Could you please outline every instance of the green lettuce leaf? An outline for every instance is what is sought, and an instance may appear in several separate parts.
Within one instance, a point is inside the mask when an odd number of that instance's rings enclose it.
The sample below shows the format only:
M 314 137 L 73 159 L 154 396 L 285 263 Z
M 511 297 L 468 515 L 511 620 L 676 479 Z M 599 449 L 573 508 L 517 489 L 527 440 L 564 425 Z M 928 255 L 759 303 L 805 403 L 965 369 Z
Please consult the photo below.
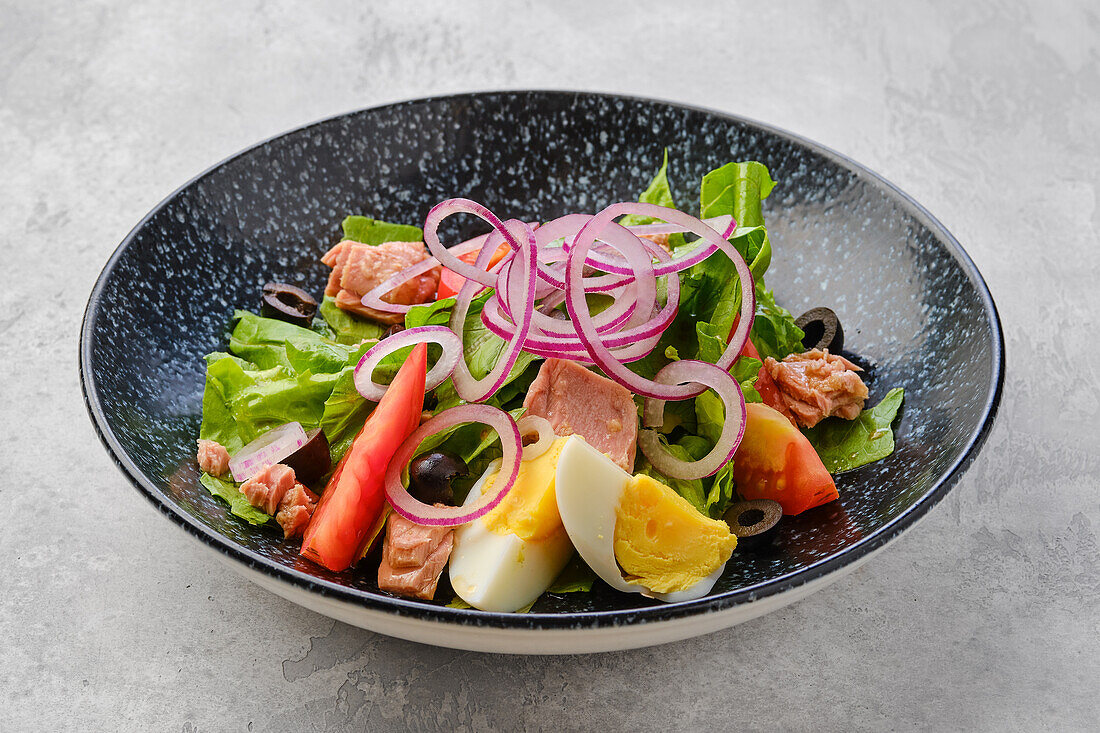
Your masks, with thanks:
M 792 353 L 801 353 L 804 349 L 802 342 L 804 332 L 797 326 L 791 313 L 776 304 L 773 293 L 758 283 L 756 290 L 757 308 L 750 336 L 761 357 L 770 357 L 780 360 Z
M 382 324 L 359 317 L 341 309 L 335 304 L 335 299 L 331 296 L 325 296 L 319 308 L 320 315 L 335 334 L 335 340 L 340 343 L 352 345 L 360 343 L 364 340 L 380 339 L 388 327 Z
M 812 428 L 803 431 L 815 449 L 830 473 L 845 471 L 885 458 L 895 450 L 894 436 L 891 427 L 904 400 L 904 391 L 900 388 L 894 388 L 874 407 L 863 411 L 857 419 L 850 421 L 835 417 L 825 419 Z
M 423 233 L 421 229 L 414 226 L 390 223 L 377 220 L 362 216 L 347 216 L 343 221 L 342 226 L 345 239 L 371 245 L 377 245 L 392 241 L 407 242 L 423 242 Z
M 299 374 L 283 366 L 261 369 L 228 355 L 214 354 L 209 357 L 203 399 L 203 418 L 200 430 L 200 438 L 218 441 L 232 454 L 270 429 L 291 421 L 298 421 L 307 429 L 318 426 L 322 418 L 325 402 L 331 393 L 339 374 L 315 373 L 307 370 Z
M 375 403 L 366 400 L 358 392 L 354 383 L 354 363 L 341 371 L 335 382 L 331 393 L 325 401 L 319 426 L 324 432 L 329 443 L 331 460 L 333 467 L 340 461 L 349 448 L 368 417 L 375 407 Z M 370 345 L 365 343 L 360 353 L 365 353 Z M 353 359 L 358 364 L 359 354 Z
M 668 167 L 668 152 L 666 148 L 663 155 L 663 162 L 646 190 L 642 192 L 638 198 L 639 202 L 652 204 L 668 208 L 676 208 L 667 175 Z M 637 215 L 628 215 L 619 220 L 622 225 L 641 225 L 657 221 L 652 217 Z
M 595 574 L 587 564 L 575 553 L 574 556 L 557 577 L 546 590 L 547 593 L 562 594 L 576 592 L 590 592 L 596 578 Z
M 733 476 L 733 463 L 731 462 L 721 468 L 714 477 L 706 499 L 707 513 L 712 519 L 718 519 L 722 517 L 730 506 L 736 499 L 736 488 Z
M 247 499 L 239 490 L 235 483 L 215 477 L 204 472 L 200 476 L 200 483 L 213 495 L 221 498 L 229 504 L 231 513 L 255 525 L 261 525 L 271 520 L 271 516 L 250 505 Z
M 411 328 L 428 325 L 448 325 L 451 311 L 456 302 L 456 298 L 447 298 L 420 305 L 412 306 L 405 316 L 405 328 Z
M 766 166 L 755 161 L 729 163 L 705 174 L 701 183 L 700 208 L 702 219 L 722 215 L 732 215 L 740 227 L 750 227 L 763 226 L 764 222 L 760 202 L 770 194 L 775 185 Z
M 648 475 L 670 487 L 702 513 L 707 513 L 707 490 L 701 479 L 687 480 L 667 477 L 650 464 L 639 452 L 641 467 L 636 473 Z M 662 434 L 659 439 L 664 449 L 673 456 L 684 461 L 698 460 L 708 453 L 713 444 L 696 435 L 685 435 L 677 442 L 670 444 Z

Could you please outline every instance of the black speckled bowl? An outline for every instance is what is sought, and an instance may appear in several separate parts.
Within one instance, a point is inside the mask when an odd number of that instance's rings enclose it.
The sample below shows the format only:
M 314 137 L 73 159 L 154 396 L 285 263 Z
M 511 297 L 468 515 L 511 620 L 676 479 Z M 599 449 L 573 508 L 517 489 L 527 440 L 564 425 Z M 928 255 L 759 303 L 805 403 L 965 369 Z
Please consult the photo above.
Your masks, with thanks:
M 649 645 L 712 631 L 780 607 L 840 576 L 915 522 L 946 494 L 976 453 L 992 423 L 1003 384 L 1003 339 L 994 303 L 979 273 L 958 242 L 924 209 L 882 178 L 838 154 L 784 132 L 729 115 L 648 100 L 587 93 L 501 92 L 426 99 L 352 113 L 302 128 L 248 149 L 195 178 L 155 208 L 129 235 L 107 263 L 90 297 L 81 338 L 81 372 L 88 409 L 106 447 L 127 477 L 165 515 L 240 571 L 281 595 L 337 618 L 392 635 L 453 647 L 508 652 L 581 652 Z M 776 250 L 767 283 L 795 314 L 818 304 L 833 307 L 844 321 L 850 349 L 869 361 L 871 400 L 876 401 L 892 386 L 906 387 L 906 401 L 897 428 L 897 451 L 888 459 L 836 477 L 841 500 L 784 521 L 773 553 L 735 556 L 709 598 L 669 606 L 599 586 L 590 593 L 543 598 L 529 614 L 492 614 L 392 598 L 377 591 L 373 573 L 332 573 L 298 559 L 296 544 L 241 522 L 199 486 L 193 462 L 206 353 L 224 348 L 227 322 L 234 308 L 253 308 L 265 280 L 287 280 L 319 293 L 326 274 L 318 255 L 340 239 L 340 221 L 348 212 L 419 223 L 433 204 L 449 196 L 468 196 L 511 218 L 544 219 L 632 198 L 647 184 L 667 145 L 680 199 L 694 200 L 702 173 L 732 159 L 757 159 L 768 165 L 779 184 L 764 208 Z

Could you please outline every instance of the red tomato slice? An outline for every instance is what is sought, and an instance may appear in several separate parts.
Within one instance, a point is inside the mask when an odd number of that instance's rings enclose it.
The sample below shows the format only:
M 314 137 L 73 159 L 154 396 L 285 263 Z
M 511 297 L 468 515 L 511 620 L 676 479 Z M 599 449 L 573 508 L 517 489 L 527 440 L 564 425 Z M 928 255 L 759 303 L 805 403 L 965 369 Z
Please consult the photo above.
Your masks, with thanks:
M 456 296 L 467 279 L 447 268 L 442 268 L 437 295 L 437 299 L 443 299 Z M 511 250 L 507 244 L 502 244 L 490 259 L 487 269 L 496 265 Z M 459 259 L 470 264 L 474 264 L 479 252 L 475 250 L 459 255 Z
M 751 402 L 747 407 L 747 419 L 743 438 L 734 456 L 733 475 L 739 493 L 744 500 L 770 499 L 781 503 L 785 515 L 794 515 L 837 499 L 838 495 L 834 480 L 805 436 L 783 415 L 769 406 Z
M 333 571 L 346 570 L 357 558 L 361 548 L 376 524 L 385 504 L 384 476 L 389 463 L 397 449 L 419 424 L 422 411 L 427 367 L 427 344 L 421 343 L 414 348 L 336 469 L 325 490 L 304 535 L 301 555 Z
M 754 385 L 764 403 L 785 415 L 789 414 L 788 410 L 780 395 L 777 385 L 768 373 L 762 366 L 758 372 L 757 380 Z M 750 338 L 746 342 L 739 356 L 747 356 L 764 362 Z M 735 321 L 730 333 L 731 338 L 736 329 L 739 320 L 739 316 Z

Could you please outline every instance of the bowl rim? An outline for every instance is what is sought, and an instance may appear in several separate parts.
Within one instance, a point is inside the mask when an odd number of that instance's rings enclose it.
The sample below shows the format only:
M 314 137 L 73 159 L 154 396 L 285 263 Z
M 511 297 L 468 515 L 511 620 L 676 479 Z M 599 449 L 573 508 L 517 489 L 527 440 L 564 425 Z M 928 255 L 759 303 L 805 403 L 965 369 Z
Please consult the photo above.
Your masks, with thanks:
M 613 627 L 678 619 L 747 604 L 766 597 L 777 596 L 835 572 L 879 549 L 911 526 L 944 498 L 975 458 L 991 431 L 1001 400 L 1005 377 L 1004 334 L 996 305 L 981 272 L 956 238 L 923 206 L 883 176 L 843 154 L 810 139 L 757 120 L 696 105 L 626 94 L 556 89 L 519 89 L 474 91 L 404 100 L 340 113 L 281 132 L 238 151 L 191 178 L 159 202 L 129 231 L 106 262 L 91 292 L 82 319 L 79 354 L 80 381 L 85 405 L 100 441 L 129 482 L 164 515 L 191 536 L 233 560 L 274 579 L 329 597 L 398 615 L 457 626 L 484 626 L 512 629 L 556 629 Z M 956 459 L 912 506 L 873 532 L 838 553 L 781 576 L 721 594 L 685 602 L 625 609 L 563 613 L 497 613 L 437 606 L 348 587 L 280 564 L 237 544 L 173 505 L 127 454 L 106 419 L 97 387 L 90 375 L 94 323 L 106 284 L 129 245 L 152 218 L 184 191 L 233 162 L 276 141 L 339 120 L 420 105 L 488 96 L 535 96 L 567 98 L 593 97 L 666 107 L 705 114 L 759 130 L 811 151 L 894 194 L 953 256 L 978 293 L 992 332 L 992 380 L 983 405 L 983 418 Z

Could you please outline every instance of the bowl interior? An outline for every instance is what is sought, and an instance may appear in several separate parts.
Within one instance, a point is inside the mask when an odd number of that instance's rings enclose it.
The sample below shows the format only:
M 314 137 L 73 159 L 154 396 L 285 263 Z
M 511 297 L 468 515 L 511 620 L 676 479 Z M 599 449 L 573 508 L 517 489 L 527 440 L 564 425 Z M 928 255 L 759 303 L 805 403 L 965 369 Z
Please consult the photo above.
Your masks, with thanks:
M 930 216 L 881 179 L 832 153 L 782 133 L 737 118 L 651 101 L 590 94 L 518 91 L 428 99 L 354 113 L 307 127 L 254 147 L 202 175 L 165 201 L 134 230 L 107 266 L 89 304 L 82 342 L 82 374 L 91 412 L 108 446 L 136 486 L 176 521 L 228 554 L 295 583 L 309 577 L 333 582 L 320 589 L 405 611 L 424 605 L 379 595 L 372 572 L 334 574 L 302 561 L 278 531 L 254 528 L 235 518 L 198 484 L 194 458 L 204 376 L 203 354 L 225 348 L 228 319 L 235 308 L 256 309 L 260 286 L 270 278 L 291 282 L 319 294 L 327 273 L 318 256 L 340 239 L 340 221 L 349 212 L 416 224 L 441 199 L 462 195 L 483 202 L 502 217 L 545 219 L 634 197 L 648 182 L 667 146 L 673 189 L 682 205 L 697 207 L 698 180 L 705 171 L 733 159 L 757 159 L 768 165 L 778 185 L 764 207 L 776 254 L 766 279 L 780 303 L 796 314 L 819 304 L 833 308 L 845 323 L 846 347 L 866 361 L 872 404 L 895 385 L 906 388 L 905 406 L 896 427 L 897 451 L 888 459 L 836 477 L 841 500 L 785 521 L 773 552 L 735 557 L 714 592 L 721 602 L 744 602 L 814 572 L 846 563 L 903 528 L 947 490 L 951 476 L 987 428 L 999 391 L 1002 357 L 996 313 L 978 274 L 957 244 Z M 626 611 L 655 605 L 641 596 L 616 593 L 598 584 L 593 593 L 544 597 L 534 610 L 551 614 Z

